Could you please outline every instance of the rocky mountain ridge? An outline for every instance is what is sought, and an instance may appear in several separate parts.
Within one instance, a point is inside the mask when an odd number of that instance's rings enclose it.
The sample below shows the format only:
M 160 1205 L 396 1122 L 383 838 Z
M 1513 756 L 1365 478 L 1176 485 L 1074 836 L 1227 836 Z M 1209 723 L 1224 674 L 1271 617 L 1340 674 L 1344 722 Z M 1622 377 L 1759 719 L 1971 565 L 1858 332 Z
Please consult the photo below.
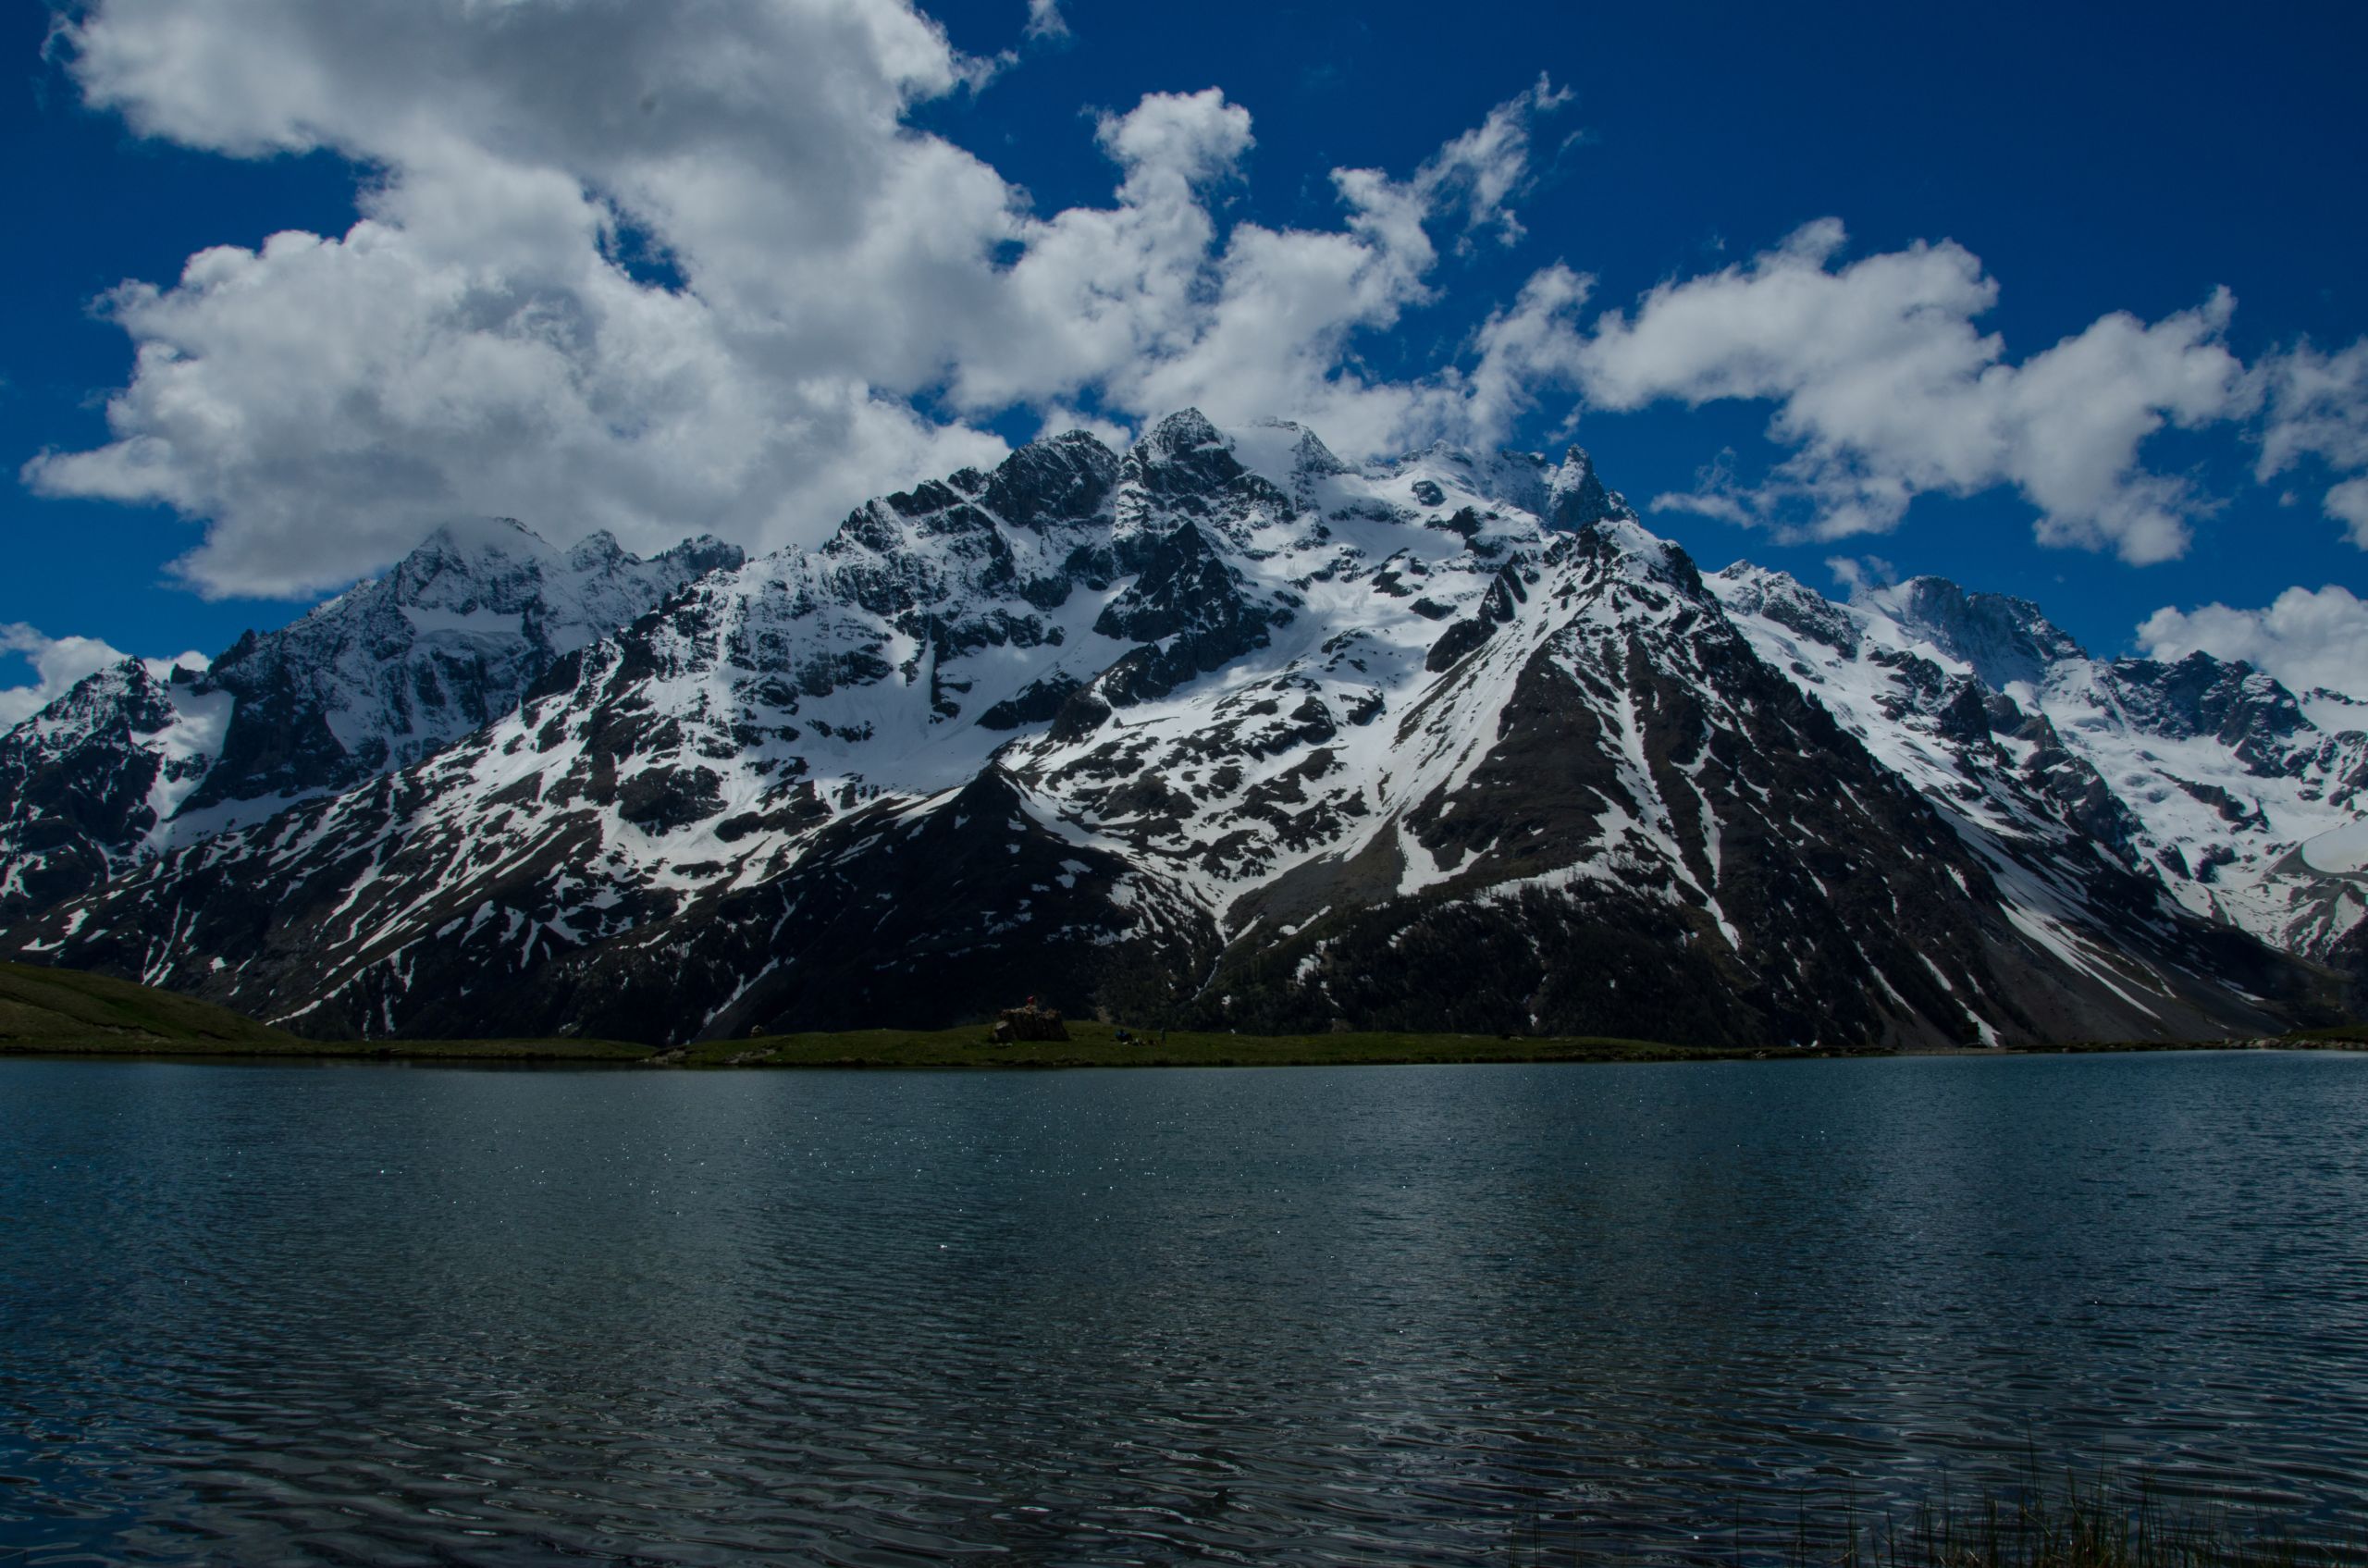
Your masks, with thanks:
M 2173 890 L 2153 829 L 2078 752 L 2039 694 L 2082 654 L 2041 618 L 1935 586 L 1848 607 L 1749 568 L 1710 578 L 1642 526 L 1585 458 L 1430 451 L 1360 469 L 1295 426 L 1221 432 L 1188 411 L 1121 454 L 1078 432 L 857 508 L 819 549 L 720 564 L 616 633 L 554 658 L 511 712 L 407 765 L 169 853 L 6 929 L 18 952 L 168 983 L 314 1033 L 623 1032 L 657 1042 L 778 1028 L 955 1020 L 1032 990 L 1067 1008 L 1261 1030 L 1340 1027 L 1614 1033 L 1782 1046 L 1813 1040 L 1938 1043 L 2097 1035 L 2252 1033 L 2325 1006 L 2331 980 Z M 2268 690 L 2133 671 L 2116 673 L 2117 713 L 2287 769 L 2303 744 Z M 2321 738 L 2304 784 L 2326 801 L 2356 736 Z
M 2028 601 L 1965 591 L 1941 578 L 1917 578 L 1837 604 L 1782 574 L 1737 564 L 1713 582 L 1762 657 L 1789 672 L 1889 764 L 1948 809 L 1979 821 L 1989 843 L 2031 848 L 2053 836 L 2092 846 L 2108 863 L 2164 887 L 2187 908 L 2307 958 L 2325 962 L 2368 912 L 2362 823 L 2368 800 L 2368 705 L 2323 689 L 2300 699 L 2266 673 L 2198 651 L 2176 662 L 2093 659 Z
M 603 531 L 562 553 L 512 519 L 486 519 L 440 527 L 385 576 L 363 583 L 273 634 L 249 635 L 203 670 L 129 659 L 98 673 L 0 738 L 0 920 L 20 917 L 84 891 L 163 853 L 419 760 L 512 710 L 553 661 L 618 629 L 704 572 L 743 560 L 738 549 L 701 537 L 647 561 L 626 553 Z

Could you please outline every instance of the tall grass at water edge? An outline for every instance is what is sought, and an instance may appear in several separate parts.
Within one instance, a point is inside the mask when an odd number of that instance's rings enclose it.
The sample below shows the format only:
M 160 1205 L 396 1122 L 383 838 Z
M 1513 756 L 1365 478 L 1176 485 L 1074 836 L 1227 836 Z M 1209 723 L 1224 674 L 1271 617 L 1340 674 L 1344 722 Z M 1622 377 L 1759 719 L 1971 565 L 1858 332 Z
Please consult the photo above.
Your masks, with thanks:
M 1789 1531 L 1765 1522 L 1746 1523 L 1740 1512 L 1725 1528 L 1706 1527 L 1689 1550 L 1645 1552 L 1588 1530 L 1585 1523 L 1535 1508 L 1514 1527 L 1505 1560 L 1513 1568 L 1658 1560 L 1789 1568 L 2368 1568 L 2368 1550 L 2356 1537 L 2338 1542 L 2304 1537 L 2265 1512 L 2226 1503 L 2171 1504 L 2145 1476 L 2127 1485 L 2105 1474 L 2085 1482 L 2075 1473 L 2054 1488 L 2030 1481 L 2008 1493 L 1988 1492 L 1966 1502 L 1943 1488 L 1941 1497 L 1901 1508 L 1844 1506 L 1819 1513 L 1801 1504 Z

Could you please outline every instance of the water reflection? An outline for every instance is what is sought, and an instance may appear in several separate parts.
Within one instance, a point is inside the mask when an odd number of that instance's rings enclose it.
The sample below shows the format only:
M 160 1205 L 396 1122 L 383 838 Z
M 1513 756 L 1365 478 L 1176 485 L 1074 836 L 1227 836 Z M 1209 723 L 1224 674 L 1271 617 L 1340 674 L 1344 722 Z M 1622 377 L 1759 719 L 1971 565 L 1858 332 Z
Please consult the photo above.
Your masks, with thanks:
M 2146 1464 L 2176 1488 L 2235 1489 L 2354 1534 L 2368 1527 L 2368 1236 L 2359 1228 L 2368 1061 L 2331 1056 L 2208 1056 L 1703 1066 L 1336 1069 L 985 1076 L 416 1070 L 0 1061 L 0 1547 L 30 1561 L 897 1562 L 993 1554 L 1033 1562 L 1498 1561 L 1532 1514 L 1592 1549 L 1727 1558 L 1734 1528 L 1782 1549 L 1799 1509 L 2017 1477 L 2029 1461 Z

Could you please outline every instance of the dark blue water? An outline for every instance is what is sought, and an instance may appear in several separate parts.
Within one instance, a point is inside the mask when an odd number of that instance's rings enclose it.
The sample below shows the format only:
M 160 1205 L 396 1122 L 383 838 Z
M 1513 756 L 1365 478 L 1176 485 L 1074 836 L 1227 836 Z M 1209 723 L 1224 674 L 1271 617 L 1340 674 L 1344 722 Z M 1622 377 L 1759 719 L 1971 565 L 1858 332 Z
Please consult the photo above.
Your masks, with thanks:
M 1726 1557 L 1790 1540 L 1798 1513 L 2019 1478 L 2030 1463 L 2150 1469 L 2167 1490 L 2232 1495 L 2341 1537 L 2368 1525 L 2368 1056 L 2221 1055 L 1761 1064 L 954 1074 L 701 1073 L 0 1061 L 0 1562 L 1501 1562 L 1535 1531 L 1557 1549 Z

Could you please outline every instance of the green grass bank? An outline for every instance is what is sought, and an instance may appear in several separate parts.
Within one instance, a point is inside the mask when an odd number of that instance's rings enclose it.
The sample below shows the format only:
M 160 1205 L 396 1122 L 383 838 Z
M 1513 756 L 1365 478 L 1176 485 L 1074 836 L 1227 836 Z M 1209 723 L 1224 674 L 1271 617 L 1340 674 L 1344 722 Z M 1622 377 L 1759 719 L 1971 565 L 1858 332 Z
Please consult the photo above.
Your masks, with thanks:
M 0 1054 L 158 1056 L 634 1064 L 700 1068 L 975 1068 L 1002 1069 L 1123 1067 L 1373 1065 L 1543 1062 L 1674 1062 L 1885 1055 L 1871 1049 L 1773 1050 L 1696 1046 L 1598 1037 L 1528 1037 L 1379 1031 L 1270 1036 L 1178 1030 L 1121 1038 L 1118 1025 L 1071 1021 L 1069 1041 L 994 1043 L 985 1022 L 936 1031 L 887 1029 L 802 1033 L 705 1042 L 670 1051 L 628 1042 L 579 1038 L 324 1041 L 297 1036 L 216 1006 L 151 987 L 87 972 L 0 962 Z M 2368 1026 L 2354 1025 L 2250 1043 L 2294 1048 L 2368 1049 Z M 2098 1042 L 2042 1049 L 2068 1052 L 2223 1048 L 2226 1043 Z
M 1072 1020 L 1069 1041 L 993 1043 L 984 1024 L 934 1031 L 883 1030 L 796 1034 L 701 1043 L 678 1054 L 684 1065 L 918 1068 L 1035 1068 L 1090 1067 L 1361 1065 L 1560 1061 L 1671 1061 L 1745 1058 L 1769 1053 L 1602 1038 L 1511 1038 L 1483 1035 L 1363 1032 L 1284 1036 L 1256 1036 L 1177 1030 L 1119 1040 L 1119 1026 Z
M 644 1060 L 656 1054 L 648 1046 L 614 1042 L 569 1040 L 510 1040 L 320 1042 L 301 1037 L 214 1005 L 149 986 L 82 971 L 0 961 L 0 1053 L 22 1054 L 538 1060 Z

